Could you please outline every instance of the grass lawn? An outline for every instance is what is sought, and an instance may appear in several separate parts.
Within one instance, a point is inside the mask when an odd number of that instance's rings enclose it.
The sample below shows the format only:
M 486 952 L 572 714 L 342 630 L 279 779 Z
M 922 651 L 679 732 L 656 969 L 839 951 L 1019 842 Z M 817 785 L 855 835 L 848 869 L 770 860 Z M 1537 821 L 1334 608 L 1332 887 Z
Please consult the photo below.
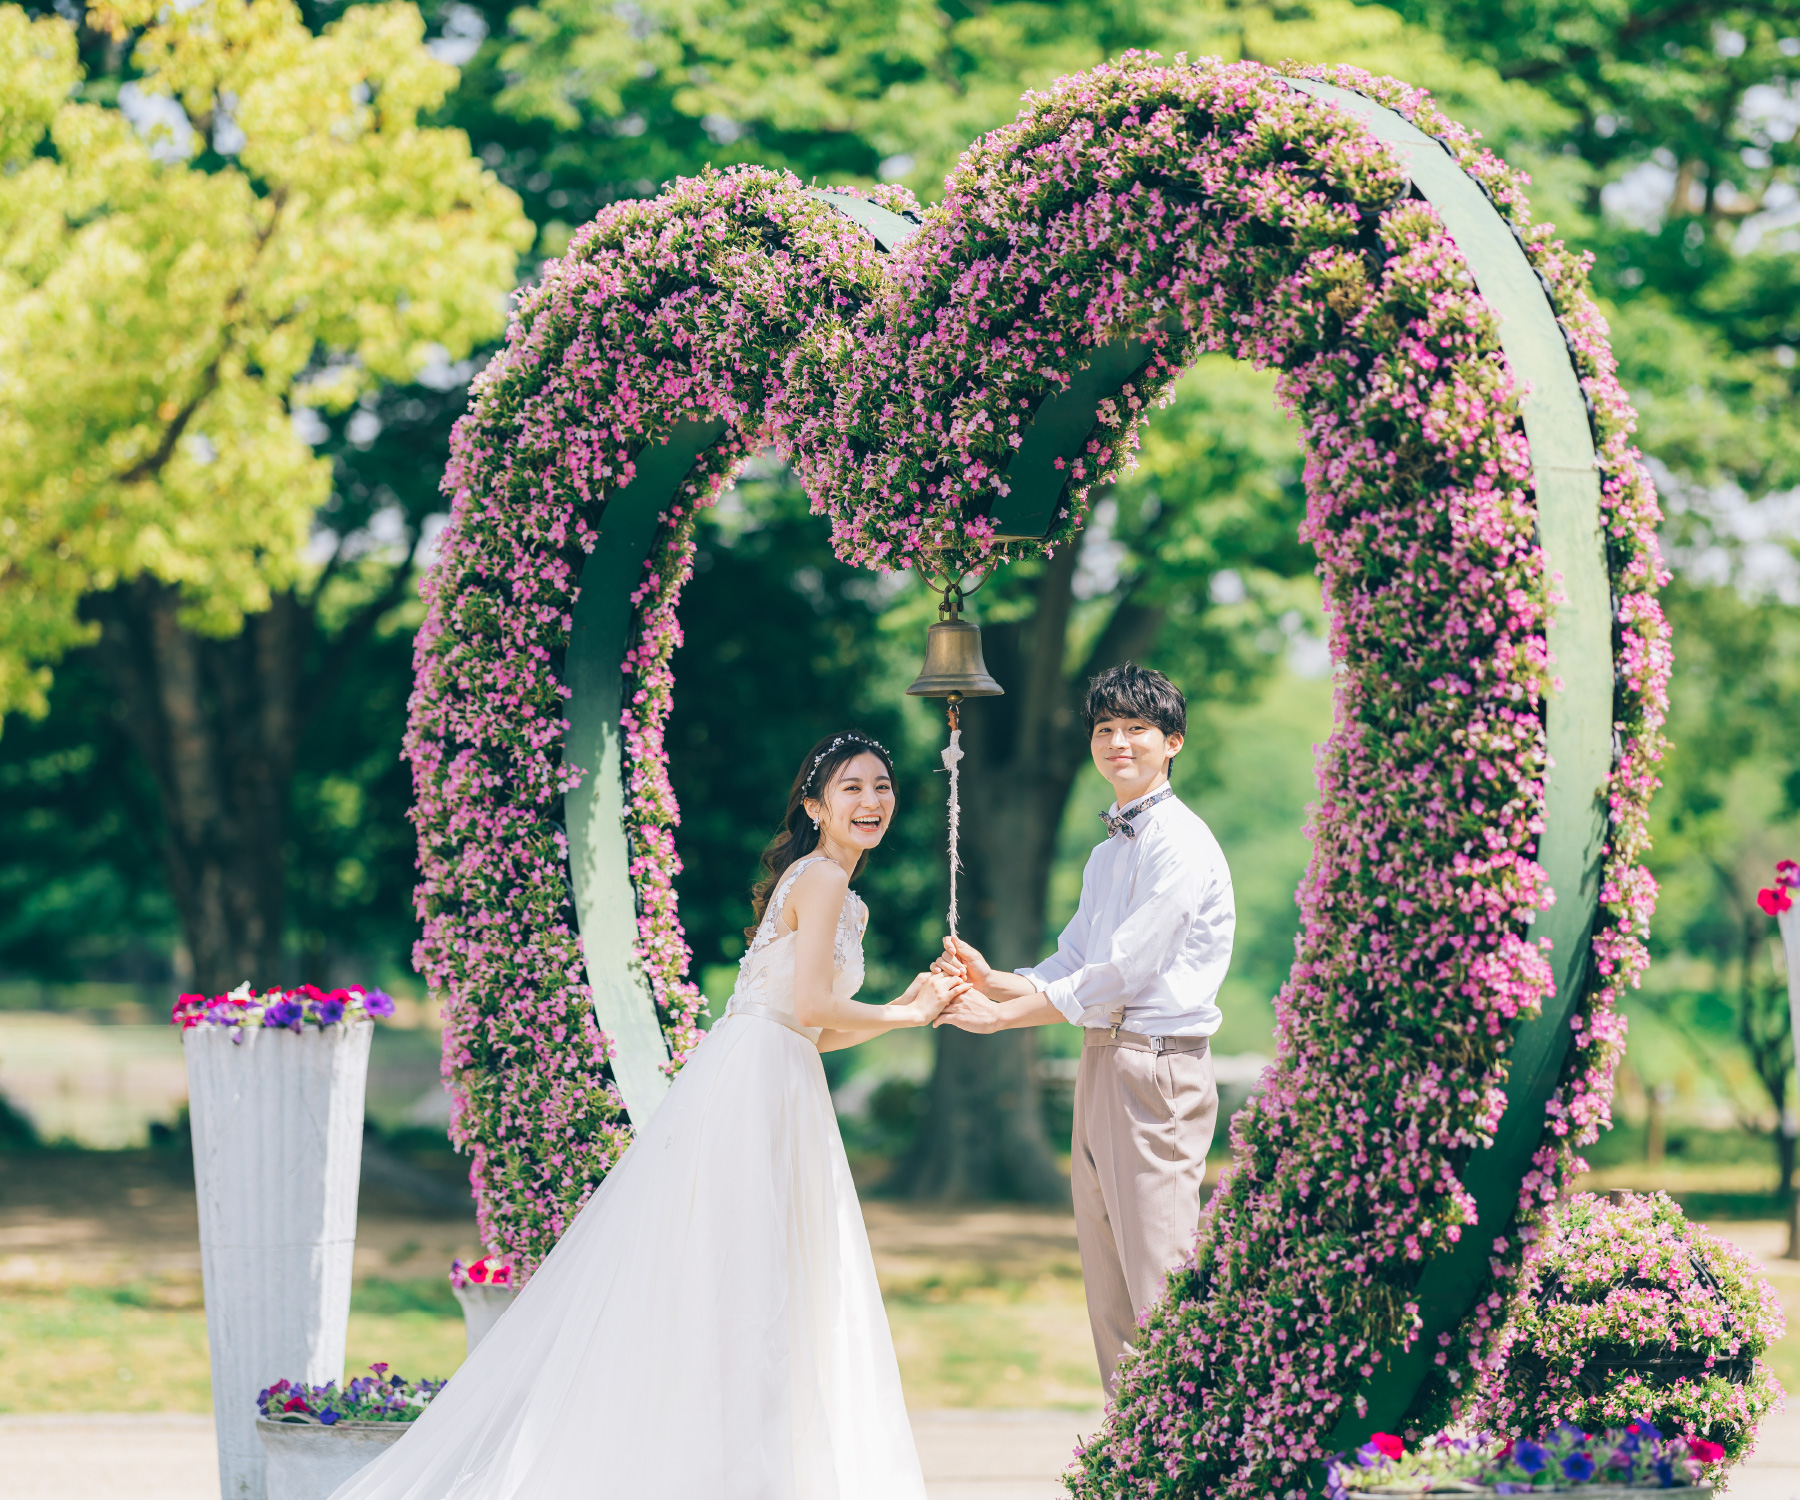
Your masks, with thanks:
M 210 1411 L 208 1359 L 192 1189 L 148 1153 L 42 1153 L 0 1159 L 0 1412 Z M 915 1408 L 1091 1408 L 1100 1405 L 1071 1218 L 1065 1212 L 1000 1205 L 940 1210 L 868 1196 L 863 1205 L 909 1404 Z M 463 1357 L 463 1323 L 444 1276 L 452 1254 L 476 1254 L 472 1220 L 406 1216 L 367 1193 L 359 1217 L 356 1275 L 347 1339 L 348 1374 L 379 1360 L 412 1378 L 449 1376 Z M 1663 1169 L 1656 1184 L 1689 1199 L 1688 1212 L 1756 1256 L 1782 1296 L 1793 1330 L 1770 1354 L 1783 1385 L 1800 1393 L 1800 1263 L 1780 1260 L 1786 1227 L 1766 1217 L 1746 1222 L 1735 1202 L 1761 1200 L 1751 1164 L 1699 1162 Z M 1647 1188 L 1641 1169 L 1618 1163 L 1595 1175 L 1593 1186 Z
M 9 1289 L 0 1300 L 0 1412 L 107 1411 L 211 1411 L 206 1325 L 196 1287 L 138 1284 L 108 1287 L 77 1286 L 54 1290 Z M 462 1320 L 446 1288 L 441 1299 L 432 1284 L 374 1282 L 356 1289 L 348 1328 L 347 1365 L 353 1373 L 380 1359 L 409 1377 L 446 1375 L 462 1360 Z
M 175 1284 L 7 1290 L 0 1298 L 0 1412 L 211 1410 L 206 1327 L 196 1289 Z M 921 1287 L 889 1295 L 888 1305 L 909 1404 L 918 1407 L 1093 1407 L 1101 1400 L 1079 1286 L 996 1284 L 950 1291 Z M 438 1281 L 369 1280 L 357 1285 L 349 1322 L 346 1364 L 352 1374 L 380 1359 L 410 1378 L 447 1376 L 463 1359 L 462 1318 L 445 1284 Z

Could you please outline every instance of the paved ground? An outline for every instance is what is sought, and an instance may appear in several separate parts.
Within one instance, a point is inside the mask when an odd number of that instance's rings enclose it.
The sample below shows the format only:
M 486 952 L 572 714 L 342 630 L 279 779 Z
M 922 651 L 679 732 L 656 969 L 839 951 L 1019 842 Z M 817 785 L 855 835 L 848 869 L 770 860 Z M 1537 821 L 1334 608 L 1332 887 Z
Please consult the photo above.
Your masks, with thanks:
M 10 1500 L 212 1500 L 217 1493 L 210 1418 L 196 1416 L 48 1415 L 0 1417 L 0 1491 Z M 1023 1411 L 937 1411 L 912 1414 L 932 1500 L 1052 1500 L 1062 1492 L 1058 1479 L 1079 1434 L 1093 1430 L 1098 1413 Z M 1730 1489 L 1731 1500 L 1800 1500 L 1800 1415 L 1790 1414 L 1770 1420 L 1759 1450 L 1738 1473 Z
M 9 1500 L 213 1500 L 218 1490 L 211 1418 L 186 1415 L 55 1414 L 0 1417 L 0 1492 Z M 1050 1500 L 1062 1492 L 1056 1478 L 1068 1461 L 1079 1432 L 1093 1429 L 1098 1413 L 1018 1411 L 943 1411 L 914 1413 L 914 1425 L 933 1500 Z

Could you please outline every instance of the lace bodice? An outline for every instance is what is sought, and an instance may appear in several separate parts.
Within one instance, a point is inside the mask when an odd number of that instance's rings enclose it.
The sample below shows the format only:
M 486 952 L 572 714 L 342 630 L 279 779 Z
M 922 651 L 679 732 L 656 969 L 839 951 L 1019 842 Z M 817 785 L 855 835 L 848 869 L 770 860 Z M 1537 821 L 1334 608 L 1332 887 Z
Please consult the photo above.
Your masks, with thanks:
M 760 1012 L 816 1040 L 822 1028 L 800 1026 L 794 1010 L 794 932 L 779 921 L 794 882 L 804 869 L 826 856 L 814 854 L 794 863 L 784 874 L 770 900 L 755 937 L 740 963 L 740 973 L 724 1015 Z M 853 891 L 847 892 L 839 916 L 834 943 L 833 993 L 846 1000 L 858 991 L 865 975 L 861 941 L 869 918 L 865 904 Z

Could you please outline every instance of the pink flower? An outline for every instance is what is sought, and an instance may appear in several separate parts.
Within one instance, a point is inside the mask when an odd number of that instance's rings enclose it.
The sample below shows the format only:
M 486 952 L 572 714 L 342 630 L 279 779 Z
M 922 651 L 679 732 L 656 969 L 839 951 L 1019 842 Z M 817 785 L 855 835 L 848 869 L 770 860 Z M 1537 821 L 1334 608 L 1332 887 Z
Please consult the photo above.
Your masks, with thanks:
M 1793 905 L 1793 899 L 1784 885 L 1775 887 L 1759 889 L 1756 899 L 1759 906 L 1765 914 L 1773 917 L 1790 910 Z
M 1404 1455 L 1405 1449 L 1402 1437 L 1388 1433 L 1378 1432 L 1371 1435 L 1370 1443 L 1383 1455 L 1391 1461 L 1397 1461 Z
M 1725 1450 L 1721 1444 L 1697 1437 L 1688 1437 L 1687 1442 L 1688 1451 L 1692 1457 L 1704 1464 L 1716 1463 L 1724 1458 Z

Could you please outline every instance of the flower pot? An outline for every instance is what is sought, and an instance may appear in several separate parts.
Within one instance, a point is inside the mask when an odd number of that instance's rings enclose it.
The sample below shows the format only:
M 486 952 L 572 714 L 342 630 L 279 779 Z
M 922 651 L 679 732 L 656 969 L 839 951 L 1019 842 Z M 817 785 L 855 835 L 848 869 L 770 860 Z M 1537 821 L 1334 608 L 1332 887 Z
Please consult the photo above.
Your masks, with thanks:
M 253 1424 L 265 1463 L 267 1500 L 322 1500 L 397 1441 L 412 1426 L 411 1422 L 341 1422 L 331 1426 L 290 1423 L 258 1417 Z
M 221 1491 L 224 1500 L 264 1500 L 264 1452 L 257 1436 L 256 1394 L 278 1376 L 299 1377 L 316 1384 L 341 1378 L 350 1292 L 366 1074 L 373 1026 L 363 1023 L 294 1031 L 246 1027 L 236 1043 L 230 1027 L 196 1026 L 184 1032 Z
M 1545 1494 L 1567 1495 L 1578 1500 L 1654 1500 L 1690 1500 L 1713 1495 L 1712 1485 L 1680 1486 L 1671 1489 L 1584 1484 L 1536 1491 Z M 1498 1499 L 1501 1494 L 1499 1490 L 1463 1487 L 1461 1482 L 1447 1482 L 1442 1489 L 1426 1490 L 1396 1487 L 1355 1490 L 1350 1493 L 1358 1500 L 1365 1496 L 1388 1496 L 1455 1495 L 1464 1500 Z
M 1778 914 L 1777 923 L 1784 947 L 1790 1008 L 1790 1020 L 1800 1024 L 1800 901 Z M 1800 1025 L 1791 1032 L 1796 1048 L 1800 1048 Z
M 517 1289 L 510 1286 L 471 1283 L 454 1289 L 454 1294 L 461 1305 L 465 1316 L 466 1349 L 470 1353 L 492 1328 L 517 1296 Z

